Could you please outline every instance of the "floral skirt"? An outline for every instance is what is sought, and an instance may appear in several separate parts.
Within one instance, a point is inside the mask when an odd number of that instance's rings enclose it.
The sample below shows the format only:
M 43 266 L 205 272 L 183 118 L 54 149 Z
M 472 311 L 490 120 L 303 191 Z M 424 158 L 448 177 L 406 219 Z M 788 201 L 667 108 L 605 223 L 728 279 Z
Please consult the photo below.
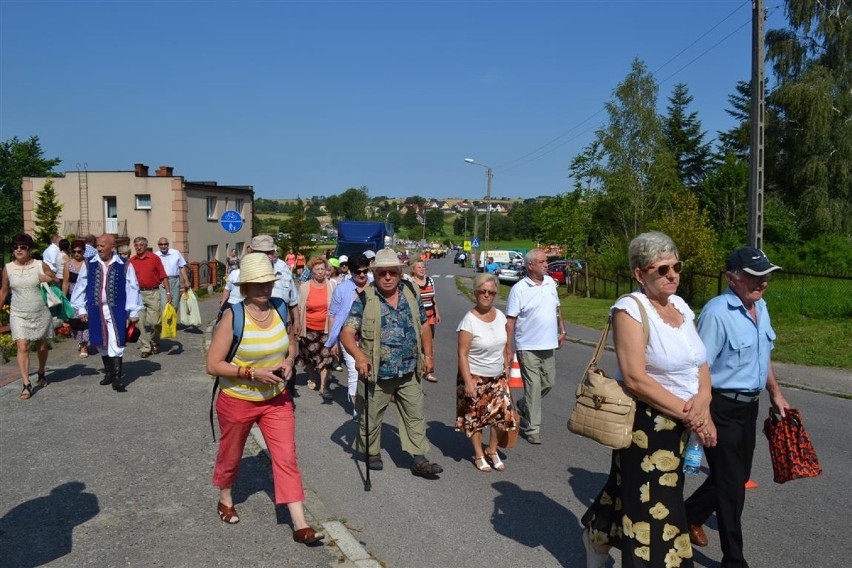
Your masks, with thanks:
M 611 470 L 605 486 L 581 520 L 582 525 L 589 528 L 590 538 L 596 544 L 613 546 L 620 549 L 622 554 L 622 566 L 666 568 L 693 568 L 693 553 L 689 537 L 683 496 L 684 476 L 682 469 L 682 458 L 689 433 L 681 423 L 638 401 L 633 428 L 633 442 L 628 448 L 612 452 Z
M 518 422 L 506 376 L 487 377 L 471 374 L 472 378 L 475 382 L 475 397 L 466 397 L 464 382 L 459 375 L 457 382 L 457 415 L 455 427 L 457 431 L 464 431 L 468 437 L 488 426 L 498 426 L 504 430 L 514 430 L 518 428 Z
M 328 334 L 320 330 L 313 330 L 307 329 L 305 336 L 300 338 L 299 343 L 298 363 L 302 365 L 311 367 L 317 370 L 321 370 L 332 366 L 333 358 L 329 349 L 324 345 L 328 338 Z

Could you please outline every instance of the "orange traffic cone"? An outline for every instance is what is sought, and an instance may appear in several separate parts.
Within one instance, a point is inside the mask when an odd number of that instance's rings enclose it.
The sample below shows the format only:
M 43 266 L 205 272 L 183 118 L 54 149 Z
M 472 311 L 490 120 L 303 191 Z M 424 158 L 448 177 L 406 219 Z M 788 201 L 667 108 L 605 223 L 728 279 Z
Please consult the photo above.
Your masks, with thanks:
M 515 354 L 511 365 L 509 381 L 509 388 L 523 388 L 524 386 L 521 376 L 520 367 L 516 354 Z

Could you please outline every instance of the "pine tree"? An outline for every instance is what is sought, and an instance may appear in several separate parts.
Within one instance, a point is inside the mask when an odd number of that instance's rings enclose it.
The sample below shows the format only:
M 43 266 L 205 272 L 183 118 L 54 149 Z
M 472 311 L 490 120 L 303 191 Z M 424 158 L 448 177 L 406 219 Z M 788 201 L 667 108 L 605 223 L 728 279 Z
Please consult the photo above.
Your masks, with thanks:
M 663 120 L 663 132 L 671 152 L 676 160 L 679 177 L 684 186 L 693 188 L 705 178 L 710 164 L 710 144 L 704 142 L 706 132 L 702 131 L 696 112 L 688 113 L 688 108 L 694 99 L 689 93 L 687 85 L 683 83 L 678 83 L 669 99 L 668 114 Z
M 38 247 L 42 250 L 50 244 L 53 236 L 59 233 L 59 225 L 58 220 L 64 205 L 58 202 L 53 180 L 48 178 L 42 190 L 36 192 L 35 197 L 36 203 L 34 221 L 37 227 L 34 237 Z

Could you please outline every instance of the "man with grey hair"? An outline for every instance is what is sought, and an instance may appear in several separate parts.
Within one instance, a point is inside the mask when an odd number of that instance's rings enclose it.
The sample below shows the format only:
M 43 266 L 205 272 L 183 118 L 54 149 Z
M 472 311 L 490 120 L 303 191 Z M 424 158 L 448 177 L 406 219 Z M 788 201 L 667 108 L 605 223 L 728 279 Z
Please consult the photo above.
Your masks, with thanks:
M 165 286 L 161 287 L 161 301 L 164 307 L 166 302 L 170 302 L 177 311 L 182 293 L 190 288 L 187 263 L 180 251 L 170 247 L 169 240 L 165 237 L 160 237 L 158 241 L 158 249 L 155 253 L 162 262 L 169 280 L 171 295 L 167 297 Z
M 158 353 L 160 349 L 159 345 L 161 329 L 161 306 L 160 285 L 164 287 L 166 294 L 167 302 L 171 300 L 171 288 L 162 262 L 158 256 L 149 251 L 147 237 L 139 236 L 134 239 L 133 243 L 135 254 L 129 260 L 130 264 L 134 267 L 139 285 L 141 299 L 143 307 L 139 314 L 140 348 L 142 358 L 148 358 L 152 353 Z
M 528 251 L 524 258 L 528 275 L 512 287 L 508 296 L 505 314 L 507 318 L 507 334 L 509 338 L 509 360 L 517 354 L 524 386 L 524 397 L 518 403 L 519 411 L 523 419 L 522 430 L 528 442 L 536 445 L 541 444 L 541 400 L 551 389 L 555 381 L 556 370 L 555 361 L 555 349 L 560 348 L 566 336 L 565 324 L 562 318 L 556 283 L 548 274 L 546 254 L 543 249 L 538 248 Z
M 731 252 L 726 261 L 726 276 L 729 287 L 724 293 L 710 300 L 703 308 L 696 328 L 706 348 L 712 383 L 711 416 L 717 430 L 717 446 L 704 449 L 711 470 L 706 480 L 685 502 L 690 539 L 696 546 L 706 546 L 708 542 L 702 526 L 712 513 L 716 512 L 724 568 L 749 567 L 744 557 L 741 518 L 745 500 L 745 484 L 750 477 L 755 443 L 760 394 L 764 388 L 768 390 L 773 411 L 783 417 L 790 406 L 782 393 L 772 367 L 770 356 L 776 338 L 763 295 L 767 288 L 771 273 L 782 268 L 771 263 L 761 250 L 744 246 Z

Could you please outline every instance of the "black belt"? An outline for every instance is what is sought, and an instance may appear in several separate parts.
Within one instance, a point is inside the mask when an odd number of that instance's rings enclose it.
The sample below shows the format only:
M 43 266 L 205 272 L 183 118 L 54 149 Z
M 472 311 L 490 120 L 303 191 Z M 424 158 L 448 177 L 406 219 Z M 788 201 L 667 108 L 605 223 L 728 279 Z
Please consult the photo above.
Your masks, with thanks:
M 760 391 L 738 391 L 718 390 L 714 390 L 713 392 L 735 401 L 742 402 L 753 402 L 759 399 L 760 395 Z
M 146 288 L 144 287 L 140 287 L 140 290 L 144 291 L 148 291 L 157 290 L 161 287 L 157 286 L 155 287 Z

